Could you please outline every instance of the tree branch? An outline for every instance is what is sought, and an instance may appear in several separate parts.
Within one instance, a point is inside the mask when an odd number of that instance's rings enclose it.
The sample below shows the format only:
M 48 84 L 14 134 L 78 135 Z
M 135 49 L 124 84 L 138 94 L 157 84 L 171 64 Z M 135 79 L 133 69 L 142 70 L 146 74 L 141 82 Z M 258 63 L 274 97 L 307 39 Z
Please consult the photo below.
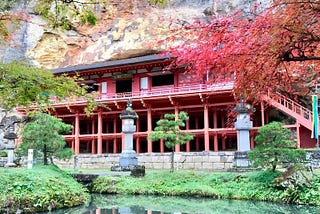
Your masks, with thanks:
M 282 59 L 282 60 L 287 62 L 294 61 L 307 61 L 316 60 L 320 60 L 320 57 L 315 56 L 305 57 L 307 56 L 299 57 L 294 57 L 285 55 Z
M 100 3 L 94 2 L 83 2 L 75 0 L 58 0 L 60 1 L 67 4 L 73 3 L 86 4 L 98 4 Z

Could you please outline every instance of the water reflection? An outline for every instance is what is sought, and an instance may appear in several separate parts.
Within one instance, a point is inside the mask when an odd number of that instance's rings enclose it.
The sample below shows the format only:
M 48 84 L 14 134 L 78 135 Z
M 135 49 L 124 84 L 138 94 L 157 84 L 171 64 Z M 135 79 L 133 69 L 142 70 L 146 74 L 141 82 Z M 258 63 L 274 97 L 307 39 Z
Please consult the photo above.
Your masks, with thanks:
M 320 213 L 320 208 L 316 207 L 293 205 L 288 205 L 272 203 L 247 201 L 225 200 L 218 200 L 199 198 L 164 197 L 146 196 L 129 196 L 107 195 L 92 195 L 92 200 L 89 205 L 85 206 L 51 212 L 51 214 L 60 214 L 64 213 L 73 214 L 140 214 L 144 213 L 151 214 L 185 214 L 189 213 L 206 214 L 210 213 L 217 214 L 261 214 L 284 214 L 295 213 L 311 214 Z

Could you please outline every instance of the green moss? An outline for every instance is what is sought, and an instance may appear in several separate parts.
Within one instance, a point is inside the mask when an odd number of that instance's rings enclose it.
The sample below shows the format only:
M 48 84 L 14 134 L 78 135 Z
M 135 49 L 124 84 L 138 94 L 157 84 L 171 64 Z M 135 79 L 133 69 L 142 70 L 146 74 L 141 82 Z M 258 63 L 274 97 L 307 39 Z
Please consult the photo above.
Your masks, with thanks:
M 0 152 L 0 157 L 7 157 L 7 152 L 3 150 L 1 151 Z
M 60 208 L 76 206 L 83 204 L 88 201 L 89 195 L 84 188 L 65 172 L 54 166 L 37 166 L 30 170 L 21 168 L 5 169 L 0 169 L 0 192 L 2 193 L 0 196 L 0 210 L 4 210 L 8 208 L 12 210 L 16 210 L 19 209 L 25 212 L 33 212 L 49 210 Z

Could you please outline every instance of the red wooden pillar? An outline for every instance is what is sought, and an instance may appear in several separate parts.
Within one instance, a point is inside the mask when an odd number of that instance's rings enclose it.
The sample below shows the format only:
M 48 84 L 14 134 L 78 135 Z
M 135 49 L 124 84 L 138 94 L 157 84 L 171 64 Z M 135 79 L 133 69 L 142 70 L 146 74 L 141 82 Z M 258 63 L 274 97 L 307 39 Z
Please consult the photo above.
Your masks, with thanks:
M 250 136 L 250 146 L 251 150 L 254 149 L 254 136 L 251 131 Z
M 137 137 L 136 140 L 136 153 L 139 154 L 140 154 L 140 137 Z
M 109 148 L 109 139 L 107 139 L 105 144 L 106 148 L 106 153 L 110 153 Z M 109 127 L 108 120 L 106 120 L 105 124 L 106 130 L 105 128 L 107 134 L 108 132 L 109 134 Z
M 89 153 L 90 145 L 90 141 L 87 141 L 86 144 L 86 149 Z
M 186 152 L 190 152 L 190 141 L 187 141 L 186 144 Z M 186 122 L 186 130 L 189 131 L 190 127 L 190 122 L 188 119 Z
M 213 126 L 214 129 L 218 128 L 217 113 L 216 109 L 213 113 L 214 117 L 213 118 L 213 124 L 214 128 Z M 214 135 L 214 151 L 217 152 L 218 152 L 218 135 L 216 132 Z
M 98 137 L 97 144 L 98 144 L 97 147 L 98 147 L 97 150 L 97 154 L 102 154 L 102 112 L 103 111 L 99 110 L 98 115 L 98 134 L 97 139 Z
M 226 150 L 226 140 L 227 136 L 226 133 L 223 133 L 222 136 L 222 150 Z M 222 114 L 221 117 L 222 123 L 221 124 L 222 128 L 225 128 L 225 118 Z
M 75 141 L 74 150 L 76 155 L 78 155 L 80 152 L 80 138 L 79 140 L 80 132 L 80 117 L 78 112 L 77 111 L 75 118 Z
M 164 153 L 164 140 L 162 139 L 160 139 L 160 152 L 163 153 Z
M 114 136 L 113 143 L 113 153 L 117 153 L 118 152 L 117 147 L 117 140 L 116 136 Z M 114 134 L 118 133 L 117 132 L 117 121 L 115 117 L 113 122 L 114 130 Z
M 148 136 L 152 131 L 152 114 L 150 106 L 147 110 L 147 122 Z M 151 139 L 148 139 L 147 151 L 148 153 L 152 153 L 152 143 Z
M 224 133 L 222 136 L 222 150 L 226 150 L 226 136 Z
M 199 138 L 200 137 L 196 136 L 196 151 L 199 151 L 200 147 L 199 146 Z M 195 124 L 197 131 L 199 128 L 199 120 L 197 116 L 198 115 L 195 115 L 196 119 L 195 117 L 196 121 L 195 119 Z
M 136 141 L 136 153 L 139 154 L 141 150 L 140 145 L 140 138 L 137 134 Z M 140 132 L 140 120 L 138 117 L 136 120 L 136 132 Z
M 160 139 L 160 153 L 164 153 L 164 148 L 165 150 L 164 145 L 165 147 L 164 143 L 164 140 L 162 139 Z M 161 118 L 162 120 L 164 115 L 162 113 Z
M 95 154 L 96 152 L 96 144 L 95 139 L 96 138 L 92 137 L 91 144 L 91 148 L 92 154 Z M 92 120 L 92 125 L 91 123 L 92 129 L 92 135 L 96 134 L 95 133 L 95 121 L 93 117 Z
M 121 146 L 122 152 L 125 148 L 125 135 L 122 131 L 121 129 Z M 121 120 L 122 126 L 122 128 L 124 124 L 124 120 Z
M 297 148 L 300 148 L 301 147 L 300 138 L 300 123 L 296 123 L 296 130 L 297 136 L 296 134 L 297 138 Z
M 178 120 L 179 114 L 179 110 L 178 106 L 175 106 L 175 120 Z M 175 152 L 180 152 L 180 144 L 176 144 L 178 145 L 175 145 Z
M 209 135 L 209 125 L 208 110 L 208 106 L 206 103 L 204 106 L 204 137 L 205 151 L 209 151 L 210 150 L 209 145 L 210 147 L 209 142 L 210 142 Z
M 265 116 L 264 111 L 265 113 L 264 104 L 262 100 L 261 103 L 261 126 L 264 126 L 265 124 Z
M 72 138 L 71 145 L 72 150 L 75 152 L 75 120 L 72 122 L 73 129 L 72 130 L 72 134 L 74 137 Z

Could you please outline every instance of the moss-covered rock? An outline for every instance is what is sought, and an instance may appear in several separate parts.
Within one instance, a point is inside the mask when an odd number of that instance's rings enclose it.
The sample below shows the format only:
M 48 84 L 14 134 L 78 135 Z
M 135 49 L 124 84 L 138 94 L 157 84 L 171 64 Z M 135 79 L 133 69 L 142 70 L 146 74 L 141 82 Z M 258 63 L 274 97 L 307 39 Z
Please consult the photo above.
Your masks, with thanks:
M 24 212 L 33 212 L 46 211 L 61 208 L 71 207 L 81 205 L 87 202 L 90 197 L 86 189 L 82 185 L 78 183 L 69 175 L 65 172 L 54 166 L 39 166 L 30 170 L 22 168 L 14 168 L 0 169 L 0 192 L 2 193 L 0 196 L 0 212 L 6 212 L 8 211 L 14 213 L 18 210 L 22 210 Z

